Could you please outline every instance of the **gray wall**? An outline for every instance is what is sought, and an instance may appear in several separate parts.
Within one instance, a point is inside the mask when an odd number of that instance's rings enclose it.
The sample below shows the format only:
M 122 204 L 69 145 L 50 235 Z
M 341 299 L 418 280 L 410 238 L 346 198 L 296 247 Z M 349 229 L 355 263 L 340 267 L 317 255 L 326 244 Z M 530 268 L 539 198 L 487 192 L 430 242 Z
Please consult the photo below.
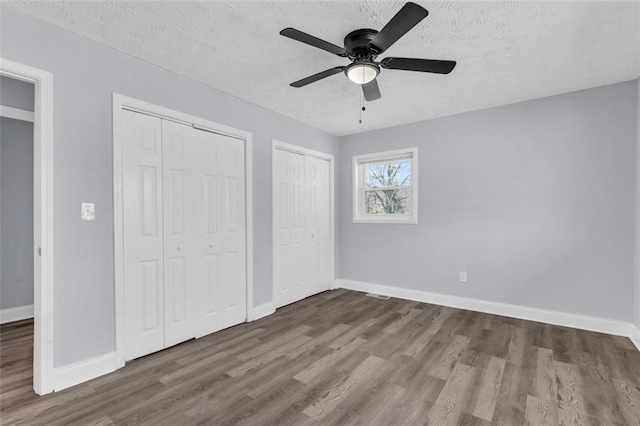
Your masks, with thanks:
M 633 321 L 634 228 L 637 86 L 636 80 L 624 83 L 340 138 L 339 238 L 340 254 L 340 278 L 627 321 Z M 352 155 L 419 146 L 419 225 L 352 224 L 351 195 Z M 458 282 L 458 271 L 468 271 L 469 283 Z
M 4 76 L 0 76 L 0 104 L 11 107 L 30 111 L 34 111 L 34 85 L 30 83 Z
M 29 305 L 33 304 L 33 157 L 33 123 L 1 117 L 0 124 L 0 309 L 5 309 Z
M 2 57 L 51 72 L 54 76 L 54 220 L 54 366 L 57 367 L 113 351 L 115 346 L 113 242 L 111 95 L 115 92 L 204 118 L 253 133 L 254 273 L 254 304 L 259 305 L 271 300 L 272 251 L 271 246 L 271 139 L 274 138 L 332 154 L 337 154 L 337 138 L 326 133 L 193 81 L 118 52 L 99 44 L 3 7 L 0 19 Z M 96 202 L 96 222 L 80 222 L 80 202 Z

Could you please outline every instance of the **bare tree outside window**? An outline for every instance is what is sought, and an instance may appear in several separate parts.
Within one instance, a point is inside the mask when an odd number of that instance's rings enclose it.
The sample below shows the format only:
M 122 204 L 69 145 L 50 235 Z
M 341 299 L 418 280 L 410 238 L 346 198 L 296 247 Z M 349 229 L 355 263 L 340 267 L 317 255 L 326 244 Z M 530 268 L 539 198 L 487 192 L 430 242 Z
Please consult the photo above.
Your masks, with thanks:
M 411 160 L 403 160 L 390 162 L 369 164 L 365 165 L 365 213 L 369 215 L 401 215 L 409 213 L 408 201 L 411 193 L 409 186 L 411 185 Z
M 417 201 L 418 193 L 418 148 L 408 148 L 392 151 L 372 153 L 353 156 L 353 182 L 354 186 L 353 209 L 353 223 L 380 223 L 413 224 L 418 223 L 418 205 Z

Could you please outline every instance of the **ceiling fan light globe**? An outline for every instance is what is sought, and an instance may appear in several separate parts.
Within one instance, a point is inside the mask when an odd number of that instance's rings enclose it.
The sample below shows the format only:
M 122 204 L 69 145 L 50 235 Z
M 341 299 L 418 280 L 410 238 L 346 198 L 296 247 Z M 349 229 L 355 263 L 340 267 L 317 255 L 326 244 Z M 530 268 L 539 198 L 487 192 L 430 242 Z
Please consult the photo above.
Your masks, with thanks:
M 346 73 L 347 77 L 353 82 L 360 85 L 366 84 L 375 79 L 379 73 L 379 68 L 373 64 L 363 63 L 355 63 L 347 68 Z

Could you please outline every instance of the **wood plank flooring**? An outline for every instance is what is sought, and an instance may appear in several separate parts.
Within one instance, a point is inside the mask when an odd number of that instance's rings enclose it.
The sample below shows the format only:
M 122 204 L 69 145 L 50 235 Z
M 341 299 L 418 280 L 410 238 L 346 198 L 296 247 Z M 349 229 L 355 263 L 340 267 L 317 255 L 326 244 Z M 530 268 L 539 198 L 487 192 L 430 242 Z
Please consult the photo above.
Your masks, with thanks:
M 31 382 L 32 321 L 22 321 L 0 327 L 0 416 L 2 424 L 33 425 L 77 424 L 82 425 L 190 425 L 194 424 L 293 425 L 459 425 L 640 425 L 640 352 L 625 338 L 397 299 L 381 300 L 344 289 L 323 293 L 278 310 L 276 314 L 252 323 L 244 324 L 135 360 L 116 372 L 66 390 L 41 397 L 34 395 Z

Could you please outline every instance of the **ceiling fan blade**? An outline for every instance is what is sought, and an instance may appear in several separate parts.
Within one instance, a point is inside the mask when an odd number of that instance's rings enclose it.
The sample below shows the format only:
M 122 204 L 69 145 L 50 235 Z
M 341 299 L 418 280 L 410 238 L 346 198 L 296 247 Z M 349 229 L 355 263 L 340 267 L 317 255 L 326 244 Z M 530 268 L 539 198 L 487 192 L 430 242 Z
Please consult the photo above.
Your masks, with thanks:
M 325 78 L 344 71 L 345 67 L 335 67 L 310 76 L 292 83 L 291 82 L 290 86 L 298 88 L 305 86 L 309 84 Z
M 286 28 L 279 32 L 284 36 L 292 39 L 315 47 L 337 55 L 343 57 L 347 57 L 348 55 L 347 51 L 343 48 L 318 38 L 293 28 Z
M 366 101 L 370 102 L 381 98 L 381 93 L 377 81 L 377 79 L 373 79 L 373 80 L 366 84 L 362 85 L 363 90 Z
M 456 61 L 442 60 L 419 59 L 413 58 L 401 58 L 389 57 L 382 60 L 379 64 L 384 68 L 394 70 L 416 71 L 443 74 L 448 74 L 453 70 L 456 65 Z
M 371 41 L 370 46 L 379 54 L 386 50 L 428 15 L 428 11 L 423 7 L 411 2 L 407 2 L 400 10 Z

